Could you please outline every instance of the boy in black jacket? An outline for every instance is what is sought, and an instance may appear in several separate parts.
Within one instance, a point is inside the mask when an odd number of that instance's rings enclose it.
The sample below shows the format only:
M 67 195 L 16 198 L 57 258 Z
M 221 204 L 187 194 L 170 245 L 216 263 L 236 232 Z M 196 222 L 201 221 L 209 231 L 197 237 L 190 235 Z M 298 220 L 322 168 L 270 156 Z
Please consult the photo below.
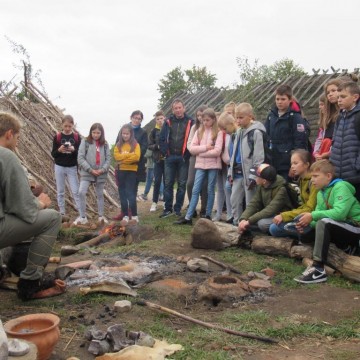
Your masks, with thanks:
M 293 100 L 293 95 L 291 87 L 287 85 L 281 85 L 276 89 L 275 101 L 276 105 L 271 109 L 265 122 L 265 126 L 268 138 L 268 145 L 272 153 L 272 161 L 271 165 L 274 166 L 278 174 L 282 176 L 287 180 L 290 166 L 291 151 L 295 149 L 307 149 L 308 137 L 306 130 L 307 125 L 304 119 L 302 118 L 299 104 Z
M 154 180 L 153 197 L 153 201 L 150 210 L 152 212 L 156 211 L 159 198 L 160 191 L 161 185 L 164 181 L 164 158 L 161 153 L 159 144 L 160 132 L 164 122 L 165 116 L 164 112 L 160 110 L 155 113 L 155 118 L 156 124 L 150 133 L 149 138 L 149 144 L 148 149 L 153 151 L 154 169 Z

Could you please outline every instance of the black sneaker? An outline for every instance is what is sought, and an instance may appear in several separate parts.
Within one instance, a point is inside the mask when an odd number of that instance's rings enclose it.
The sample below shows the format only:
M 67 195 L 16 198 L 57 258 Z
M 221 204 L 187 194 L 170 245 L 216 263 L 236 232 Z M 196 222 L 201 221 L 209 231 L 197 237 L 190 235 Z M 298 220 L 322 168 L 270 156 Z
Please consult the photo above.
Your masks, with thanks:
M 197 211 L 195 210 L 192 216 L 193 218 L 197 218 Z
M 163 213 L 158 217 L 161 218 L 165 218 L 170 216 L 173 215 L 173 211 L 171 210 L 164 210 Z
M 212 221 L 212 218 L 210 216 L 206 215 L 203 217 L 201 217 L 209 220 Z
M 327 280 L 327 276 L 325 270 L 325 269 L 313 267 L 310 267 L 303 272 L 301 276 L 294 278 L 294 280 L 300 283 L 307 284 L 317 283 L 326 282 Z
M 201 210 L 200 213 L 200 218 L 206 218 L 206 211 Z
M 233 217 L 227 220 L 226 219 L 226 223 L 231 224 L 233 224 L 234 218 Z
M 180 225 L 192 225 L 192 221 L 191 219 L 189 220 L 184 217 L 181 218 L 173 223 L 173 224 Z

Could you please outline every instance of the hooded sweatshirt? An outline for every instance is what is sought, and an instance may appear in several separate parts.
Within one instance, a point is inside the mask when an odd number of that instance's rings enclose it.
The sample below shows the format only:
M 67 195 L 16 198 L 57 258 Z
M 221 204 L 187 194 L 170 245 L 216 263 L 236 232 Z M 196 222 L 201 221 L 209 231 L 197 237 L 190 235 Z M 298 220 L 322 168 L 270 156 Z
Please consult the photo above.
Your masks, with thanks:
M 285 187 L 285 180 L 281 176 L 277 175 L 276 180 L 267 187 L 260 186 L 258 185 L 254 196 L 242 214 L 240 220 L 248 220 L 251 225 L 256 224 L 259 220 L 273 217 L 283 211 L 289 210 L 292 208 L 290 200 L 287 191 Z
M 318 192 L 317 197 L 317 204 L 315 209 L 311 214 L 313 219 L 311 226 L 315 227 L 317 221 L 324 218 L 329 218 L 338 221 L 348 222 L 356 225 L 360 225 L 360 204 L 354 196 L 355 192 L 354 186 L 347 182 L 340 179 L 335 179 L 330 182 L 328 186 Z

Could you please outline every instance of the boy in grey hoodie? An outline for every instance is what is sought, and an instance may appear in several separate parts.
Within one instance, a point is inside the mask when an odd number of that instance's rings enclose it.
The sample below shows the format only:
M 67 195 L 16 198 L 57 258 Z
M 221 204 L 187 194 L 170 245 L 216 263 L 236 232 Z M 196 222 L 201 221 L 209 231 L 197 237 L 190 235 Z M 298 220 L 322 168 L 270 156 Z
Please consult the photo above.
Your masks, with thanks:
M 256 185 L 255 176 L 250 174 L 250 169 L 258 166 L 265 161 L 264 145 L 263 141 L 266 130 L 263 124 L 255 120 L 253 109 L 249 103 L 241 103 L 236 107 L 235 112 L 236 120 L 240 127 L 235 136 L 231 153 L 228 175 L 229 181 L 233 184 L 231 199 L 234 221 L 237 226 L 243 210 L 243 201 L 245 196 L 246 204 L 249 204 L 255 193 Z

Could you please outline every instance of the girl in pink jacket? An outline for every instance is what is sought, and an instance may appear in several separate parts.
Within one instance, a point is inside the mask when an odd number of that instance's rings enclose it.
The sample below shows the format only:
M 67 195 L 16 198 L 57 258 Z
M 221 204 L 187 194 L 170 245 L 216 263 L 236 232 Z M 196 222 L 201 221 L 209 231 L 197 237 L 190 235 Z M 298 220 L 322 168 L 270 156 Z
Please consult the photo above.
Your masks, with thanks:
M 218 170 L 222 168 L 220 155 L 222 150 L 223 140 L 222 132 L 219 131 L 215 111 L 210 108 L 204 110 L 202 117 L 202 123 L 200 127 L 196 132 L 193 138 L 191 145 L 189 149 L 192 155 L 196 155 L 196 159 L 195 166 L 196 172 L 192 195 L 188 210 L 185 216 L 174 223 L 179 225 L 186 224 L 192 225 L 192 217 L 198 202 L 204 179 L 208 178 L 208 200 L 206 210 L 206 218 L 210 220 L 215 198 L 215 187 Z

